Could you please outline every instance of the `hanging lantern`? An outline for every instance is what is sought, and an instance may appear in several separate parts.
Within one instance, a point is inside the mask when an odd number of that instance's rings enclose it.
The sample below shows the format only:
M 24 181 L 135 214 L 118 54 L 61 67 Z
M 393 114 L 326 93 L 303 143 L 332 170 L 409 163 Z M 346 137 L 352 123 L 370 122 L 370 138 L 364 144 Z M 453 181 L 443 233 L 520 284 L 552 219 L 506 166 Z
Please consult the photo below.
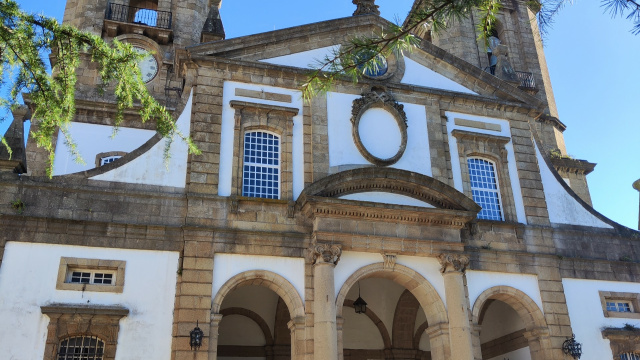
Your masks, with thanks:
M 202 344 L 203 332 L 199 327 L 199 325 L 197 321 L 197 326 L 192 330 L 190 332 L 190 345 L 192 350 L 196 350 L 199 349 Z
M 574 359 L 578 359 L 582 356 L 582 351 L 581 347 L 582 345 L 575 340 L 575 334 L 572 334 L 572 337 L 564 341 L 563 345 L 563 349 L 564 353 L 569 355 L 573 357 Z
M 360 286 L 358 282 L 359 292 L 358 297 L 354 303 L 353 304 L 355 311 L 358 314 L 365 313 L 367 304 L 360 296 Z

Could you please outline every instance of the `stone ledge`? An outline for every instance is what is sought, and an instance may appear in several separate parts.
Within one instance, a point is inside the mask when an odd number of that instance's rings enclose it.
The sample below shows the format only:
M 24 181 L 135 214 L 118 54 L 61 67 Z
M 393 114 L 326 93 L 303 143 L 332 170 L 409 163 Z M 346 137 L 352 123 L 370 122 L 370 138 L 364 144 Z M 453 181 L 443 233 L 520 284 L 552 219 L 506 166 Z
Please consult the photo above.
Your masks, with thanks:
M 80 314 L 99 315 L 118 316 L 123 317 L 129 315 L 129 309 L 118 306 L 93 306 L 69 304 L 50 304 L 52 305 L 41 306 L 42 313 L 47 315 L 52 314 Z
M 551 158 L 551 162 L 557 171 L 562 171 L 570 173 L 582 174 L 587 175 L 592 172 L 597 164 L 589 162 L 585 160 L 572 159 L 568 158 Z

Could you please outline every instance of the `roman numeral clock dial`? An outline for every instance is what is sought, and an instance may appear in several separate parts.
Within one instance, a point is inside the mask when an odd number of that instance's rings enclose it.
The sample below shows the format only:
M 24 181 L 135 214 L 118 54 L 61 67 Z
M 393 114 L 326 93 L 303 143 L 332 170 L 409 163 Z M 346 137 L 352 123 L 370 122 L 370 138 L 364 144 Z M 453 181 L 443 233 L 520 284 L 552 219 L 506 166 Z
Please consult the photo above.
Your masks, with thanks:
M 133 49 L 140 54 L 146 53 L 146 55 L 143 59 L 139 61 L 138 65 L 142 74 L 142 78 L 145 83 L 149 82 L 157 75 L 158 71 L 158 63 L 154 56 L 149 53 L 146 49 L 140 47 L 134 46 Z

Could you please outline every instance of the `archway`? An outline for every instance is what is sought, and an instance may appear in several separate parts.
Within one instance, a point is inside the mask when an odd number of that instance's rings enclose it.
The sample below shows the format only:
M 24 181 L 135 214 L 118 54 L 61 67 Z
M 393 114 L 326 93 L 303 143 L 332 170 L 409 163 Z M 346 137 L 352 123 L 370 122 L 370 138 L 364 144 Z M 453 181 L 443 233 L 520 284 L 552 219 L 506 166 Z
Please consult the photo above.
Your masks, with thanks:
M 303 303 L 297 291 L 286 279 L 274 273 L 262 270 L 256 270 L 239 274 L 227 281 L 219 290 L 213 300 L 212 307 L 211 337 L 209 351 L 216 354 L 218 360 L 232 360 L 245 358 L 271 360 L 286 360 L 299 358 L 295 349 L 304 349 L 304 308 Z
M 535 302 L 527 295 L 521 291 L 507 286 L 497 286 L 484 291 L 475 302 L 472 312 L 472 321 L 476 327 L 479 347 L 475 349 L 475 356 L 484 360 L 490 360 L 508 358 L 512 360 L 535 360 L 551 358 L 549 352 L 551 348 L 549 333 L 543 313 Z
M 349 277 L 337 295 L 336 302 L 338 322 L 338 346 L 340 353 L 340 359 L 352 360 L 390 358 L 399 359 L 447 359 L 449 352 L 449 342 L 447 329 L 448 325 L 447 316 L 444 304 L 431 284 L 422 276 L 410 268 L 397 264 L 392 267 L 378 263 L 363 267 Z M 352 305 L 359 295 L 368 302 L 366 314 L 356 314 Z

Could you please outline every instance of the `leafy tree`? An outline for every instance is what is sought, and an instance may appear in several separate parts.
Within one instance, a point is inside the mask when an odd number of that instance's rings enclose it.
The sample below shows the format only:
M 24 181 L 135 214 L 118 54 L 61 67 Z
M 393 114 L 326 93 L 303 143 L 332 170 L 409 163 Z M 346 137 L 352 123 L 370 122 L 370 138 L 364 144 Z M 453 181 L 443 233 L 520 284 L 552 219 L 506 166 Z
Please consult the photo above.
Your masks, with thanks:
M 19 95 L 24 92 L 28 93 L 32 104 L 32 122 L 37 123 L 37 129 L 31 133 L 38 146 L 47 150 L 49 154 L 48 176 L 52 175 L 54 156 L 53 138 L 59 129 L 68 147 L 77 161 L 83 161 L 67 128 L 75 115 L 76 70 L 80 63 L 81 55 L 86 54 L 97 64 L 101 80 L 100 90 L 113 89 L 116 98 L 117 110 L 114 125 L 116 131 L 123 119 L 124 111 L 139 102 L 141 106 L 140 115 L 143 122 L 150 120 L 155 121 L 157 132 L 170 139 L 177 135 L 187 142 L 190 153 L 200 153 L 189 137 L 180 133 L 171 114 L 150 95 L 142 78 L 137 63 L 143 56 L 134 51 L 130 44 L 114 41 L 110 44 L 96 36 L 59 23 L 55 19 L 23 12 L 14 0 L 0 0 L 0 85 L 10 87 L 10 96 L 0 99 L 0 104 L 6 108 L 17 106 Z M 54 60 L 50 73 L 46 57 L 50 52 Z M 164 153 L 168 159 L 168 150 Z

